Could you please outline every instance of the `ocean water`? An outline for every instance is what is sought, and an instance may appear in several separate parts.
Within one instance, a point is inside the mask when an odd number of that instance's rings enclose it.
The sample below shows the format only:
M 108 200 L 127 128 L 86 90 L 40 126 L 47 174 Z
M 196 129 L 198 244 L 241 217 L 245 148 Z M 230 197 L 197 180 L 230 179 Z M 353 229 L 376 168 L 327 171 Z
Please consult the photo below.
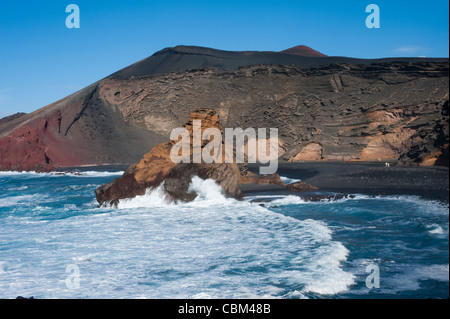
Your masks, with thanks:
M 85 171 L 78 174 L 0 172 L 0 298 L 13 298 L 20 296 L 39 298 L 341 298 L 449 298 L 449 204 L 428 200 L 415 196 L 382 196 L 374 197 L 358 194 L 351 198 L 333 201 L 307 202 L 296 196 L 256 194 L 239 201 L 225 198 L 214 181 L 194 177 L 190 188 L 199 195 L 192 203 L 168 204 L 160 188 L 149 190 L 146 195 L 122 202 L 118 208 L 99 208 L 94 195 L 96 187 L 120 176 L 122 172 Z M 284 176 L 285 182 L 296 182 L 295 178 Z

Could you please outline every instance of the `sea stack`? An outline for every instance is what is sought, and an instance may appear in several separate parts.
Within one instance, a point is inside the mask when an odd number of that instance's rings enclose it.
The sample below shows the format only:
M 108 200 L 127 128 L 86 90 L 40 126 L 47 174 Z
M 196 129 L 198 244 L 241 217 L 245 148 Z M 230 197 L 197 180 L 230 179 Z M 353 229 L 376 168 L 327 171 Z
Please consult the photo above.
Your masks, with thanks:
M 198 197 L 196 193 L 190 191 L 189 186 L 194 175 L 204 179 L 213 179 L 222 187 L 225 196 L 237 199 L 242 199 L 241 184 L 272 184 L 284 187 L 288 186 L 280 178 L 278 174 L 262 175 L 255 174 L 248 171 L 245 164 L 229 163 L 205 163 L 202 158 L 201 163 L 193 163 L 192 159 L 189 163 L 173 163 L 170 154 L 171 148 L 180 140 L 171 140 L 153 147 L 138 163 L 128 167 L 123 176 L 99 187 L 95 191 L 97 200 L 101 206 L 117 206 L 120 200 L 132 198 L 146 193 L 147 189 L 155 188 L 163 183 L 163 189 L 169 201 L 191 201 Z M 193 155 L 193 120 L 201 120 L 201 133 L 208 128 L 215 128 L 223 132 L 218 113 L 213 109 L 199 108 L 190 113 L 189 121 L 183 126 L 189 133 L 191 140 L 189 147 L 191 160 Z M 290 184 L 290 190 L 297 191 L 309 191 L 318 189 L 312 186 L 296 188 Z M 202 150 L 211 141 L 203 140 L 200 146 Z M 222 150 L 224 150 L 224 142 L 222 138 Z
M 217 181 L 223 189 L 226 196 L 237 198 L 242 196 L 239 186 L 239 169 L 237 164 L 213 163 L 209 164 L 203 163 L 181 163 L 177 164 L 173 162 L 170 156 L 170 151 L 172 147 L 177 141 L 171 140 L 153 147 L 137 164 L 130 166 L 120 178 L 116 179 L 112 182 L 101 186 L 96 190 L 96 198 L 101 205 L 110 204 L 116 206 L 121 199 L 129 198 L 133 198 L 138 195 L 144 195 L 147 189 L 156 187 L 164 182 L 163 186 L 168 199 L 172 201 L 189 201 L 195 199 L 196 193 L 190 193 L 188 189 L 191 182 L 191 178 L 195 175 L 203 179 L 211 178 Z M 221 125 L 217 113 L 211 109 L 197 109 L 190 113 L 190 119 L 184 126 L 191 134 L 192 138 L 192 122 L 197 119 L 202 121 L 202 131 L 208 128 L 216 128 L 221 129 Z M 192 155 L 192 143 L 190 143 L 190 151 Z M 206 143 L 201 146 L 204 147 Z

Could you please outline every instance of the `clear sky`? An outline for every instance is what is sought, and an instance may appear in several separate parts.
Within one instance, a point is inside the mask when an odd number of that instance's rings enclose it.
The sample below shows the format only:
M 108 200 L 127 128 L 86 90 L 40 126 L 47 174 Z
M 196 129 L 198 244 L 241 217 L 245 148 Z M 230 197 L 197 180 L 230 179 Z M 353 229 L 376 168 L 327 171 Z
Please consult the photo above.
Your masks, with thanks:
M 362 58 L 373 58 L 405 56 L 449 57 L 449 5 L 447 0 L 407 1 L 403 0 L 303 1 L 263 0 L 251 1 L 191 0 L 187 1 L 95 0 L 47 0 L 25 1 L 0 1 L 0 117 L 19 112 L 31 112 L 68 95 L 120 69 L 149 56 L 163 48 L 179 45 L 195 45 L 227 50 L 279 51 L 297 45 L 303 44 L 330 56 L 346 56 Z M 67 29 L 65 21 L 68 15 L 65 11 L 66 6 L 72 3 L 80 7 L 80 29 Z M 365 11 L 366 5 L 374 3 L 380 7 L 380 29 L 367 28 L 365 22 L 368 15 Z

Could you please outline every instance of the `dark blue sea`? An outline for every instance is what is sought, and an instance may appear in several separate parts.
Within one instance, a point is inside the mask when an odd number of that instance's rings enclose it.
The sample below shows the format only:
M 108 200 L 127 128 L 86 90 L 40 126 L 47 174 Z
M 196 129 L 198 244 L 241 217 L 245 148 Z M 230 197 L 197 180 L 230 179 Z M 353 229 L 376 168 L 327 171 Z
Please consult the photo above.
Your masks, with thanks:
M 94 193 L 95 188 L 120 176 L 122 171 L 111 172 L 98 170 L 75 173 L 34 173 L 0 172 L 0 298 L 13 298 L 20 296 L 39 298 L 338 298 L 449 298 L 449 204 L 414 196 L 370 196 L 362 194 L 334 201 L 306 202 L 297 196 L 256 194 L 241 201 L 225 198 L 214 181 L 194 178 L 190 188 L 199 195 L 192 203 L 168 204 L 160 188 L 149 190 L 146 195 L 122 202 L 118 208 L 98 208 Z M 294 181 L 285 176 L 284 181 Z

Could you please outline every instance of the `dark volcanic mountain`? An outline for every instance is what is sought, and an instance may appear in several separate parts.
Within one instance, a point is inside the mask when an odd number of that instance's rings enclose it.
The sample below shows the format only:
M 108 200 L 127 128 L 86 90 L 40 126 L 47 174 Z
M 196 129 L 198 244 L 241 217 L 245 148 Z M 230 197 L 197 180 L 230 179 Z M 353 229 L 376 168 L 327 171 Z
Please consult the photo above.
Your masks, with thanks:
M 19 112 L 12 115 L 8 116 L 5 117 L 0 119 L 0 125 L 5 124 L 22 116 L 26 114 L 26 113 Z
M 369 60 L 340 57 L 312 57 L 280 52 L 233 52 L 197 47 L 179 46 L 162 50 L 147 58 L 117 72 L 63 99 L 29 114 L 23 115 L 0 124 L 0 169 L 33 170 L 51 169 L 55 167 L 95 164 L 132 163 L 137 161 L 154 146 L 168 139 L 173 128 L 182 126 L 189 112 L 199 107 L 213 108 L 218 112 L 224 127 L 278 127 L 283 157 L 288 160 L 377 160 L 419 165 L 448 164 L 448 130 L 449 68 L 448 59 L 406 58 L 393 58 Z
M 283 53 L 293 54 L 296 55 L 314 57 L 326 57 L 327 55 L 321 53 L 307 46 L 303 45 L 300 45 L 281 51 Z
M 176 47 L 166 48 L 157 52 L 151 56 L 119 71 L 111 75 L 112 78 L 124 78 L 165 74 L 189 70 L 204 69 L 212 69 L 218 71 L 231 71 L 241 67 L 255 65 L 294 65 L 303 68 L 312 68 L 332 64 L 342 63 L 349 64 L 367 64 L 400 61 L 412 63 L 422 61 L 437 61 L 448 62 L 448 59 L 401 58 L 367 59 L 360 59 L 344 57 L 311 56 L 299 55 L 298 53 L 280 52 L 238 51 L 225 51 L 208 48 L 192 46 L 178 46 Z M 292 50 L 298 52 L 296 47 L 287 50 Z

